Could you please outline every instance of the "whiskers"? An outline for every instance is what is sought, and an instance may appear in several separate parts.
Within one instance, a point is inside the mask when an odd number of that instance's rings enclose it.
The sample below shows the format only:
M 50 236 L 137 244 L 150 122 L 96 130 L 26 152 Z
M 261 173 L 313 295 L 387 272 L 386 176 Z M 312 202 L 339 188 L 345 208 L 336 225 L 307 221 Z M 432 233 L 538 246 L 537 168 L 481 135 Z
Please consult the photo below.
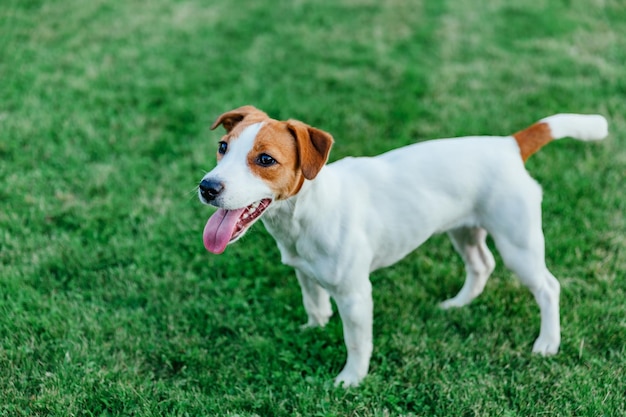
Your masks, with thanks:
M 198 196 L 198 185 L 196 185 L 192 188 L 192 189 L 185 193 L 187 196 L 186 201 L 188 202 L 199 199 Z M 201 174 L 200 179 L 204 178 L 209 171 L 207 171 L 201 170 Z M 198 183 L 199 184 L 200 180 Z
M 198 188 L 196 185 L 194 188 L 186 192 L 185 193 L 187 202 L 191 202 L 193 200 L 198 200 Z

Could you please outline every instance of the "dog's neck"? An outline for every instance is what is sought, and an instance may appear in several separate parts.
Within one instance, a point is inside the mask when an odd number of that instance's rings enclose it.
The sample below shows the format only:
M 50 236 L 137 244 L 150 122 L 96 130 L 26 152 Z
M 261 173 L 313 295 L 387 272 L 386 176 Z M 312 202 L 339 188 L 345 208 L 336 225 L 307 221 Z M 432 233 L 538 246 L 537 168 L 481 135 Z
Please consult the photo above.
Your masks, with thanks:
M 273 236 L 282 252 L 287 248 L 292 252 L 296 250 L 297 242 L 306 232 L 308 241 L 323 229 L 320 223 L 325 221 L 326 216 L 333 216 L 333 207 L 340 198 L 335 194 L 336 187 L 332 186 L 332 172 L 325 166 L 314 180 L 305 180 L 299 192 L 295 195 L 287 199 L 273 202 L 261 219 L 269 233 Z
M 305 180 L 297 194 L 293 196 L 283 200 L 274 201 L 261 219 L 269 233 L 279 242 L 290 240 L 299 235 L 303 226 L 302 223 L 308 223 L 306 213 L 302 214 L 304 206 L 303 201 L 308 199 L 310 194 L 315 194 L 316 184 L 317 179 L 312 181 Z

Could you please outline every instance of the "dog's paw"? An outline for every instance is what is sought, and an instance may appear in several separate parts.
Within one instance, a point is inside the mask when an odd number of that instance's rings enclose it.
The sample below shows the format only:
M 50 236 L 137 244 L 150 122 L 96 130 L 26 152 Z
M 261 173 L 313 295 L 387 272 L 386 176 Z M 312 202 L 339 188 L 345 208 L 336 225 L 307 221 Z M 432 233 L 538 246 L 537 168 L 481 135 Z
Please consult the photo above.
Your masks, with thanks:
M 453 308 L 457 308 L 465 306 L 467 303 L 457 297 L 453 297 L 438 304 L 441 309 L 447 310 Z
M 547 356 L 557 354 L 559 350 L 560 343 L 560 339 L 558 338 L 539 337 L 535 342 L 533 346 L 532 353 L 539 354 L 543 356 Z
M 300 329 L 303 330 L 320 327 L 324 327 L 328 322 L 332 314 L 318 315 L 309 315 L 308 320 L 306 323 L 300 326 Z
M 308 322 L 299 326 L 300 330 L 303 331 L 310 329 L 319 328 L 323 327 L 323 325 L 318 324 L 320 323 L 314 322 L 308 321 Z
M 341 387 L 346 388 L 353 387 L 357 387 L 363 378 L 359 376 L 352 372 L 348 371 L 345 368 L 336 378 L 334 383 L 335 387 Z

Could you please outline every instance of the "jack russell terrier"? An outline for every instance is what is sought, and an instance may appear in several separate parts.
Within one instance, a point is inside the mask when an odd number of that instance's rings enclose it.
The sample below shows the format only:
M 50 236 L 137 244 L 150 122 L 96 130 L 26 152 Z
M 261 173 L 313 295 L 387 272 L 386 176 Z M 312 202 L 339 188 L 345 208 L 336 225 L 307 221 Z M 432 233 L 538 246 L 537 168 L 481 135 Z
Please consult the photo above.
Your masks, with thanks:
M 485 241 L 490 233 L 505 263 L 532 292 L 540 308 L 541 324 L 532 352 L 548 355 L 557 353 L 560 344 L 559 283 L 545 265 L 541 212 L 542 189 L 530 176 L 523 165 L 526 159 L 552 140 L 567 137 L 587 141 L 603 139 L 608 133 L 607 120 L 599 115 L 560 114 L 548 117 L 510 136 L 478 136 L 428 141 L 396 149 L 375 157 L 350 157 L 326 165 L 333 139 L 330 134 L 296 120 L 278 121 L 252 106 L 245 106 L 221 114 L 210 128 L 224 126 L 226 133 L 219 143 L 217 154 L 218 165 L 200 181 L 199 200 L 218 208 L 204 227 L 203 242 L 208 251 L 220 255 L 230 243 L 239 239 L 260 218 L 277 243 L 283 263 L 295 268 L 308 320 L 304 327 L 324 326 L 332 314 L 330 298 L 335 299 L 342 321 L 348 361 L 334 382 L 345 387 L 358 385 L 367 374 L 373 346 L 372 338 L 373 306 L 369 273 L 399 261 L 434 234 L 446 232 L 466 265 L 465 283 L 457 295 L 441 304 L 443 308 L 460 307 L 469 303 L 482 292 L 495 263 Z

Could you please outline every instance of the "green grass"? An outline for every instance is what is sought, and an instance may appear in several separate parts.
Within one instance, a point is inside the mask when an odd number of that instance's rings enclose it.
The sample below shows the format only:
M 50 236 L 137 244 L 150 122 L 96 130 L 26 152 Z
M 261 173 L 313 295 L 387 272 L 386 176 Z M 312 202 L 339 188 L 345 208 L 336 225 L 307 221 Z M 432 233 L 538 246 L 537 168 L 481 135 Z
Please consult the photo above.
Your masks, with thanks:
M 300 1 L 100 0 L 4 0 L 0 12 L 0 416 L 242 416 L 543 415 L 614 416 L 626 414 L 626 223 L 626 69 L 626 11 L 621 1 L 452 1 L 304 0 Z M 563 343 L 560 354 L 548 359 L 529 354 L 538 329 L 538 310 L 531 296 L 500 264 L 482 296 L 467 308 L 441 312 L 436 303 L 456 293 L 463 281 L 462 265 L 445 237 L 436 237 L 396 266 L 374 273 L 375 347 L 370 374 L 359 389 L 334 389 L 331 381 L 344 364 L 345 352 L 338 317 L 323 330 L 299 331 L 305 317 L 293 271 L 280 264 L 276 246 L 260 224 L 221 257 L 205 252 L 200 233 L 211 210 L 197 202 L 195 184 L 212 166 L 219 134 L 208 129 L 217 114 L 243 104 L 254 104 L 277 118 L 298 118 L 335 135 L 332 160 L 351 154 L 370 155 L 416 141 L 455 135 L 512 133 L 540 118 L 558 112 L 600 112 L 610 120 L 611 137 L 598 145 L 562 140 L 529 160 L 528 168 L 544 187 L 544 220 L 548 264 L 562 284 Z

